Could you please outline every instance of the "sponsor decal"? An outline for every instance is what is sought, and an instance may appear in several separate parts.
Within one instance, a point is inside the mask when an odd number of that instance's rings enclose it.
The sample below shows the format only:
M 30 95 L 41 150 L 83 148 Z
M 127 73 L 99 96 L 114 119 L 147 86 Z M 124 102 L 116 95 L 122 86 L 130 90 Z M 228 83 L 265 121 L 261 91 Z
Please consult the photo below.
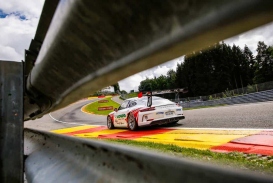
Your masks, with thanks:
M 119 122 L 116 122 L 116 124 L 121 125 L 125 123 L 121 121 L 117 121 Z
M 176 109 L 176 111 L 181 111 L 183 109 Z
M 156 115 L 163 114 L 165 113 L 163 112 L 157 112 Z
M 110 101 L 106 100 L 99 100 L 98 103 L 108 103 Z
M 125 118 L 126 116 L 126 114 L 121 114 L 116 117 L 118 118 Z
M 169 112 L 165 112 L 165 115 L 173 115 L 173 112 L 171 111 L 167 111 Z
M 107 106 L 103 107 L 98 107 L 98 111 L 109 110 L 113 110 L 113 106 Z

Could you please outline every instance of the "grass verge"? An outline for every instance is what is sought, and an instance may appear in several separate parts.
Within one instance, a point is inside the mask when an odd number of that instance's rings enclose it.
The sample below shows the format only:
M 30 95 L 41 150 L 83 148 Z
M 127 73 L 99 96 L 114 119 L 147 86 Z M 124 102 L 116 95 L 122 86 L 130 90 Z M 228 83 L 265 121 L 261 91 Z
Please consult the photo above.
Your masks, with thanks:
M 113 107 L 113 109 L 116 108 L 118 108 L 120 104 L 117 103 L 110 98 L 112 97 L 107 97 L 109 98 L 103 98 L 100 100 L 108 100 L 108 102 L 106 103 L 99 103 L 99 101 L 86 105 L 83 109 L 84 112 L 86 112 L 94 114 L 103 115 L 107 115 L 114 110 L 109 110 L 98 111 L 98 107 L 114 106 Z
M 209 150 L 201 150 L 190 148 L 185 148 L 170 144 L 163 144 L 151 142 L 143 142 L 128 140 L 107 139 L 106 141 L 114 143 L 119 143 L 127 145 L 139 147 L 150 150 L 155 150 L 159 152 L 165 153 L 179 158 L 188 158 L 201 161 L 207 163 L 215 164 L 225 166 L 232 168 L 241 169 L 246 170 L 246 169 L 258 172 L 265 174 L 273 175 L 273 156 L 262 156 L 254 154 L 246 154 L 237 152 L 227 153 L 219 153 L 213 152 Z

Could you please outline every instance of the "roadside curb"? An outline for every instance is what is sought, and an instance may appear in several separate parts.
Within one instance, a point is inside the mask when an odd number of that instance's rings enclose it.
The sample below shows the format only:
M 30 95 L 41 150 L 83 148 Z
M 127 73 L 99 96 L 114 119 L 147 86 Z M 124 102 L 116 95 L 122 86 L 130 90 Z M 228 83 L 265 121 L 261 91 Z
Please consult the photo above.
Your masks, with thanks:
M 145 141 L 150 142 L 165 144 L 170 144 L 175 145 L 186 148 L 192 148 L 204 150 L 208 150 L 221 153 L 240 152 L 248 154 L 256 154 L 266 156 L 273 156 L 273 130 L 253 129 L 247 129 L 241 130 L 237 129 L 201 129 L 181 128 L 177 129 L 171 128 L 156 128 L 146 129 L 135 131 L 131 131 L 123 129 L 118 129 L 110 130 L 105 126 L 83 126 L 84 130 L 82 128 L 80 131 L 75 128 L 70 128 L 58 130 L 52 132 L 75 136 L 83 138 L 93 138 L 116 139 L 120 139 L 140 141 L 145 142 Z M 259 143 L 256 143 L 261 140 L 263 140 Z M 256 137 L 259 136 L 259 139 Z

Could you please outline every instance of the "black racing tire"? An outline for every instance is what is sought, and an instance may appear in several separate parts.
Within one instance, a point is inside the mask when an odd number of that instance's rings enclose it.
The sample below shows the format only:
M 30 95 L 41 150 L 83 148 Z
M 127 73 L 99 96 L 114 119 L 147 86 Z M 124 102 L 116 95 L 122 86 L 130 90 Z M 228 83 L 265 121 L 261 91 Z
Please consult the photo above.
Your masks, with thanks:
M 137 122 L 133 114 L 131 113 L 130 113 L 127 118 L 128 126 L 129 130 L 133 131 L 137 130 L 138 126 Z
M 112 120 L 110 116 L 107 116 L 107 125 L 108 129 L 114 129 L 115 128 Z

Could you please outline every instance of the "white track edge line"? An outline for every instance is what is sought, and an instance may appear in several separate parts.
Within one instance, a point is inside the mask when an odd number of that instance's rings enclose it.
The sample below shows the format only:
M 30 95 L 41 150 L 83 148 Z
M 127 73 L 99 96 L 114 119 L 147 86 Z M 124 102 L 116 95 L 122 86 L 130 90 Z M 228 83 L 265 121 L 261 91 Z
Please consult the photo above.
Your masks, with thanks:
M 50 114 L 52 113 L 49 113 L 49 116 L 55 121 L 61 123 L 74 125 L 85 126 L 105 126 L 103 125 L 97 125 L 83 124 L 79 123 L 67 122 L 61 121 L 55 118 Z

